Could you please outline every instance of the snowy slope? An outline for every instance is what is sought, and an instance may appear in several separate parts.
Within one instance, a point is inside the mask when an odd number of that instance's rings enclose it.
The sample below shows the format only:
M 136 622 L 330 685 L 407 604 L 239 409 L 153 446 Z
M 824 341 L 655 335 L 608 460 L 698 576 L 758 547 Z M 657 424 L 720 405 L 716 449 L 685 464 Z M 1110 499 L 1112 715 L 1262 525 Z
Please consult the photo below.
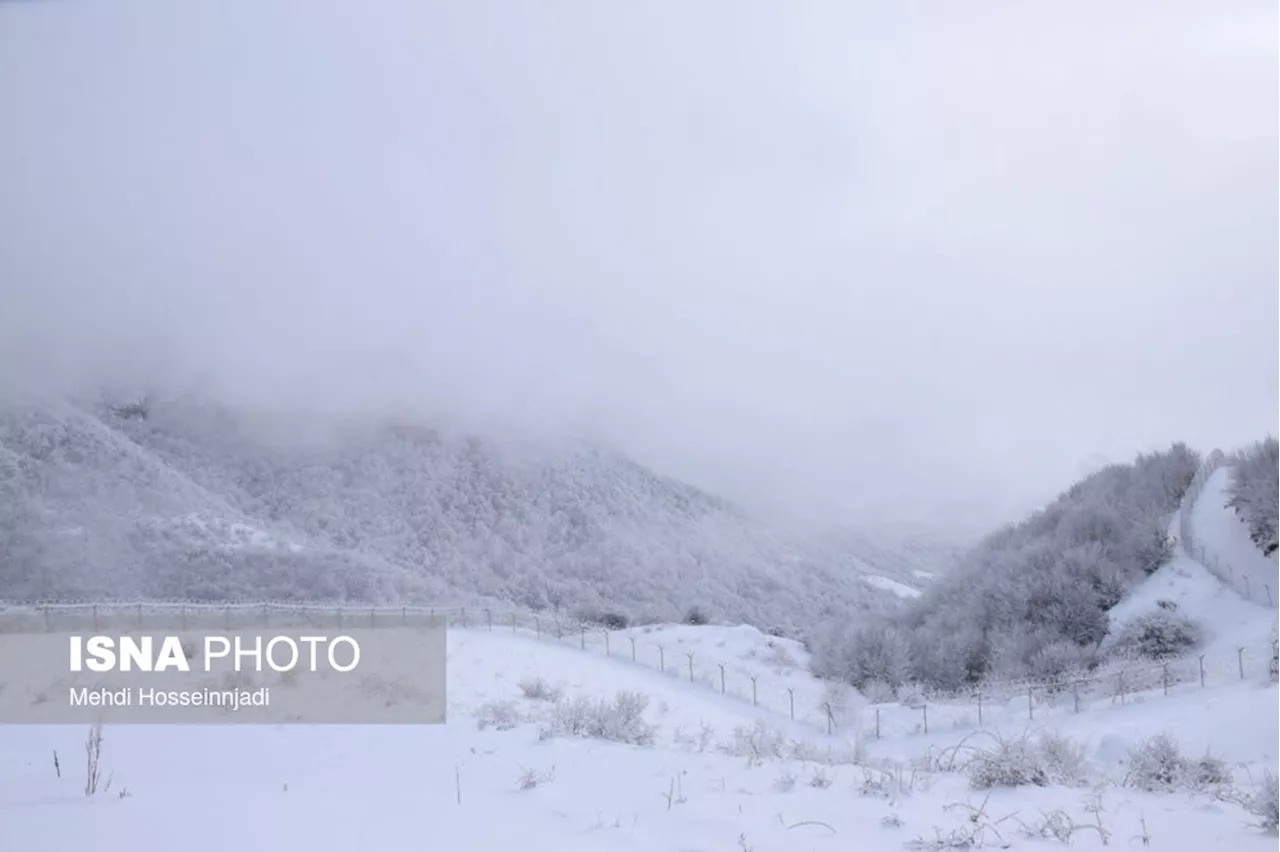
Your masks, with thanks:
M 833 541 L 812 531 L 778 526 L 705 491 L 647 469 L 620 453 L 578 442 L 464 434 L 401 418 L 328 419 L 231 407 L 203 399 L 162 397 L 139 409 L 79 400 L 0 399 L 0 553 L 0 597 L 15 601 L 109 599 L 358 601 L 364 603 L 476 604 L 494 601 L 568 614 L 610 611 L 637 621 L 677 621 L 695 604 L 715 619 L 794 629 L 817 618 L 866 612 L 897 601 L 857 580 L 864 571 L 893 577 L 892 567 L 873 567 L 856 555 L 861 538 Z
M 0 728 L 0 848 L 57 852 L 88 849 L 115 852 L 331 850 L 489 852 L 513 850 L 668 850 L 672 852 L 899 851 L 906 842 L 971 825 L 950 803 L 983 803 L 954 772 L 917 773 L 912 792 L 883 797 L 883 775 L 848 764 L 852 743 L 786 725 L 784 720 L 681 679 L 635 665 L 516 634 L 454 631 L 450 634 L 450 722 L 439 727 L 119 727 L 106 730 L 103 761 L 112 789 L 92 798 L 83 795 L 83 730 L 70 727 Z M 1088 747 L 1097 779 L 1121 772 L 1116 759 L 1135 740 L 1161 729 L 1237 762 L 1274 769 L 1276 688 L 1245 684 L 1211 694 L 1080 714 L 1063 724 Z M 1146 825 L 1154 849 L 1182 852 L 1274 850 L 1276 838 L 1257 829 L 1239 804 L 1181 793 L 1155 794 L 1109 785 L 1101 787 L 1102 819 L 1115 847 L 1128 848 Z M 546 716 L 547 704 L 521 698 L 518 682 L 537 675 L 571 695 L 636 690 L 650 696 L 648 719 L 659 728 L 655 744 L 644 747 L 585 740 L 540 739 L 534 722 L 508 730 L 480 729 L 476 718 L 490 701 L 514 701 L 524 717 Z M 992 820 L 1013 814 L 1033 826 L 1041 813 L 1062 809 L 1079 823 L 1090 822 L 1085 787 L 1047 786 L 994 792 L 986 806 Z M 720 751 L 739 727 L 760 721 L 808 745 L 762 761 Z M 697 643 L 686 628 L 665 628 L 672 642 L 746 652 L 761 640 L 736 628 L 708 628 Z M 952 745 L 961 735 L 946 731 L 934 737 L 880 741 L 863 761 L 920 755 L 926 743 Z M 1042 848 L 1009 820 L 1001 825 L 1015 848 Z M 1078 832 L 1073 848 L 1101 849 L 1096 833 Z M 768 672 L 785 663 L 742 661 Z M 61 760 L 62 778 L 53 771 L 55 750 Z
M 1274 632 L 1276 623 L 1275 612 L 1245 600 L 1201 565 L 1184 554 L 1179 554 L 1153 574 L 1110 611 L 1112 635 L 1132 619 L 1157 610 L 1160 600 L 1170 601 L 1177 605 L 1178 610 L 1203 626 L 1207 634 L 1201 652 L 1213 654 L 1239 647 L 1255 648 L 1265 646 Z
M 1250 538 L 1247 526 L 1227 504 L 1231 471 L 1230 467 L 1221 467 L 1212 473 L 1195 503 L 1191 518 L 1195 536 L 1195 544 L 1204 551 L 1204 557 L 1220 575 L 1225 574 L 1228 581 L 1252 600 L 1275 606 L 1279 588 L 1277 562 L 1263 554 Z
M 863 582 L 872 587 L 883 590 L 904 598 L 912 598 L 919 597 L 921 592 L 915 588 L 889 578 L 876 575 L 868 575 L 863 577 Z

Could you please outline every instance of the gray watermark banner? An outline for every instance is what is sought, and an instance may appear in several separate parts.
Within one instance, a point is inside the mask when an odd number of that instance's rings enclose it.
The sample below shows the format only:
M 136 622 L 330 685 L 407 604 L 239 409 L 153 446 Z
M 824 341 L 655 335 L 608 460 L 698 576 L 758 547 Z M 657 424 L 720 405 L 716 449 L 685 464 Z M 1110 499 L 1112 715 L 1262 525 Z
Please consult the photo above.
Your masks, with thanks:
M 393 618 L 370 611 L 368 618 L 342 613 L 305 613 L 255 619 L 238 612 L 205 609 L 182 613 L 141 611 L 126 618 L 104 618 L 100 612 L 59 613 L 56 622 L 22 613 L 0 612 L 0 724 L 73 724 L 441 724 L 446 718 L 446 622 L 442 616 L 404 612 Z

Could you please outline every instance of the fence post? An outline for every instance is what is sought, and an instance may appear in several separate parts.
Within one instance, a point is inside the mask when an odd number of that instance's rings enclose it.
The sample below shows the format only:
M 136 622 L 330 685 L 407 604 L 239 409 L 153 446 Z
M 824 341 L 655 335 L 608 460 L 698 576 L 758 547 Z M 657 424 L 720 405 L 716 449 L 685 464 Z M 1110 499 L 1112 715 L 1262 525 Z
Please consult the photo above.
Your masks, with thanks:
M 137 627 L 141 629 L 143 620 L 142 616 L 143 606 L 141 602 L 136 605 L 136 615 Z
M 535 635 L 537 639 L 541 639 L 540 618 L 539 614 L 534 616 L 535 628 Z M 513 625 L 514 623 L 515 617 L 513 614 Z
M 1028 686 L 1028 705 L 1029 719 L 1034 719 L 1033 688 L 1032 686 Z
M 1125 702 L 1124 681 L 1124 673 L 1122 671 L 1117 674 L 1118 686 L 1118 693 L 1122 706 Z
M 486 607 L 485 612 L 486 616 L 487 628 L 491 632 L 493 628 L 492 614 L 491 609 L 487 608 Z
M 1167 697 L 1169 689 L 1169 671 L 1167 662 L 1162 662 L 1162 678 L 1163 694 Z
M 460 611 L 461 624 L 462 628 L 467 629 L 467 610 L 464 606 Z
M 832 709 L 830 703 L 828 702 L 823 704 L 827 718 L 827 735 L 832 735 L 834 723 Z
M 720 682 L 722 695 L 726 693 L 726 686 L 725 667 L 722 663 L 718 665 L 720 673 Z
M 631 651 L 631 659 L 633 663 L 636 662 L 636 641 L 634 637 L 629 636 L 628 638 L 630 643 Z
M 1073 682 L 1072 686 L 1074 709 L 1074 713 L 1079 713 L 1081 709 L 1080 705 L 1079 682 L 1078 680 Z
M 928 722 L 927 703 L 922 705 L 923 729 L 923 733 L 927 735 L 928 733 Z
M 270 626 L 270 617 L 269 604 L 265 603 L 262 605 L 263 623 L 264 628 Z
M 187 629 L 186 612 L 186 607 L 184 603 L 180 610 L 180 619 L 181 629 L 185 631 Z
M 795 721 L 794 692 L 794 688 L 789 688 L 787 689 L 789 696 L 789 712 L 791 721 Z
M 225 626 L 227 630 L 230 630 L 231 622 L 230 609 L 230 605 L 226 605 L 224 608 L 224 616 Z M 96 606 L 95 608 L 95 614 L 96 612 Z M 96 624 L 96 617 L 95 622 Z
M 1244 580 L 1245 588 L 1245 597 L 1250 600 L 1252 599 L 1251 593 L 1250 582 L 1249 578 L 1246 574 L 1242 579 Z
M 606 630 L 602 630 L 604 638 L 606 650 L 606 656 L 611 656 L 610 639 L 610 633 Z
M 370 627 L 372 628 L 376 627 L 376 608 L 371 606 L 369 612 L 370 623 Z
M 659 644 L 658 646 L 660 661 L 660 672 L 665 673 L 665 651 L 663 645 Z
M 978 722 L 980 728 L 983 724 L 983 698 L 980 688 L 977 693 L 977 700 Z
M 563 626 L 561 621 L 557 617 L 556 624 L 556 637 L 558 641 L 563 639 Z
M 407 606 L 401 606 L 402 626 L 407 626 Z
M 1205 655 L 1201 654 L 1198 658 L 1199 678 L 1200 685 L 1203 689 L 1205 685 L 1205 672 L 1204 661 Z
M 1243 661 L 1243 657 L 1244 647 L 1237 647 L 1238 659 L 1238 664 L 1239 676 L 1241 680 L 1245 679 L 1245 673 Z
M 757 675 L 752 675 L 750 678 L 752 685 L 752 701 L 753 707 L 758 706 L 757 691 Z
M 580 648 L 585 651 L 585 641 L 586 627 L 582 626 L 580 629 Z
M 688 659 L 688 669 L 690 682 L 694 682 L 694 672 L 693 659 L 694 655 L 693 652 L 685 652 Z
M 876 739 L 881 739 L 881 729 L 880 708 L 878 704 L 875 708 L 875 733 Z
M 514 634 L 517 630 L 517 616 L 513 611 L 511 618 L 511 632 Z

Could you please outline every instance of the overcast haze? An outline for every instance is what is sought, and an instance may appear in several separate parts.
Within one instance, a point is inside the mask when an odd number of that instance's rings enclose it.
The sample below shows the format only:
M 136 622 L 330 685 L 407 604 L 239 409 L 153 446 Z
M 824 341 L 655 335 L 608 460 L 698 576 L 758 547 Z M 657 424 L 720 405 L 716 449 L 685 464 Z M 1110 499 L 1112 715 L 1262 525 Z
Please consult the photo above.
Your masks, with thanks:
M 0 361 L 50 386 L 79 380 L 203 384 L 241 399 L 362 409 L 393 403 L 460 420 L 520 424 L 612 442 L 658 468 L 748 502 L 835 521 L 990 525 L 1038 503 L 1101 463 L 1184 439 L 1199 449 L 1231 448 L 1278 430 L 1277 12 L 1275 1 L 1098 3 L 428 2 L 115 2 L 0 3 Z

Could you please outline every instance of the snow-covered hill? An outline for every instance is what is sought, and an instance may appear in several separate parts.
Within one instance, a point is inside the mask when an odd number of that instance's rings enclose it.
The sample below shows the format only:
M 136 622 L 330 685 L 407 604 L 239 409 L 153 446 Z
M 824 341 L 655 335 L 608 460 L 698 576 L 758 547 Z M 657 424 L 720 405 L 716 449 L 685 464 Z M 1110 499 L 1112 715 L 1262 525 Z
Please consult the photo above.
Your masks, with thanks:
M 790 630 L 880 606 L 894 597 L 860 581 L 864 573 L 911 585 L 920 581 L 893 566 L 873 566 L 853 550 L 765 523 L 731 503 L 648 470 L 620 454 L 579 444 L 490 439 L 432 429 L 407 421 L 320 424 L 302 417 L 263 417 L 200 400 L 167 397 L 136 406 L 49 401 L 5 402 L 0 417 L 0 599 L 102 598 L 423 601 L 435 604 L 495 600 L 564 613 L 616 612 L 634 620 L 678 620 L 695 605 L 711 616 Z

